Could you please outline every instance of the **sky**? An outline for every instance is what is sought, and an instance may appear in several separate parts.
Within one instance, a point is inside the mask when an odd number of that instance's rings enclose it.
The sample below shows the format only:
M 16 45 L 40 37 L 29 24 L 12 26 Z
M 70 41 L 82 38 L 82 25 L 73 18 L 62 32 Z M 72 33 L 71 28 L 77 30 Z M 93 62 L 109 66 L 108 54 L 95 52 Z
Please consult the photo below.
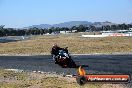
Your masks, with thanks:
M 0 25 L 5 25 L 5 27 L 21 28 L 33 25 L 46 24 L 54 24 L 61 23 L 69 21 L 83 21 L 96 22 L 100 22 L 109 21 L 115 23 L 132 23 L 132 0 L 0 0 Z

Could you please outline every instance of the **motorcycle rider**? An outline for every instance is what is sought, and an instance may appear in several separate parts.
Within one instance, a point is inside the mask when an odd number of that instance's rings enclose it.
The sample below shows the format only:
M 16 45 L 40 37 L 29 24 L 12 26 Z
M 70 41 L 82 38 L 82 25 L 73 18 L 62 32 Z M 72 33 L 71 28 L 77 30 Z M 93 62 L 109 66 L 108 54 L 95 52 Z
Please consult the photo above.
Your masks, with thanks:
M 53 61 L 54 59 L 55 63 L 57 63 L 57 59 L 59 54 L 59 50 L 62 50 L 64 48 L 60 48 L 57 44 L 54 44 L 51 51 L 51 55 L 53 56 Z
M 62 64 L 60 63 L 58 61 L 58 57 L 60 61 L 60 59 L 64 59 L 60 57 L 63 57 L 64 54 L 64 58 L 66 55 L 66 64 L 64 64 L 65 62 L 64 63 L 62 62 L 65 66 L 65 67 L 70 66 L 76 66 L 75 62 L 71 59 L 71 55 L 70 57 L 68 50 L 68 47 L 64 48 L 61 48 L 55 43 L 52 48 L 51 53 L 52 56 L 55 63 L 56 64 Z M 66 53 L 68 54 L 65 54 Z M 61 54 L 62 54 L 62 55 L 61 56 Z M 68 61 L 68 62 L 67 63 L 67 61 Z M 63 66 L 64 65 L 62 65 L 62 66 Z
M 68 49 L 68 47 L 65 47 L 64 50 L 67 54 L 69 54 Z

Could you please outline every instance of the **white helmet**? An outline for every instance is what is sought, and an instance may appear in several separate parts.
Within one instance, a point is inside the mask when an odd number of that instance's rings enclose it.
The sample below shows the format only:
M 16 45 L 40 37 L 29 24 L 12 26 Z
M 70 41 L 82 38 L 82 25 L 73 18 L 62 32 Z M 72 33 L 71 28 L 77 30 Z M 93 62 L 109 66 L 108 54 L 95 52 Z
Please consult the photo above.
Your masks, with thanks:
M 59 46 L 55 43 L 54 45 L 53 43 L 53 47 L 56 47 Z

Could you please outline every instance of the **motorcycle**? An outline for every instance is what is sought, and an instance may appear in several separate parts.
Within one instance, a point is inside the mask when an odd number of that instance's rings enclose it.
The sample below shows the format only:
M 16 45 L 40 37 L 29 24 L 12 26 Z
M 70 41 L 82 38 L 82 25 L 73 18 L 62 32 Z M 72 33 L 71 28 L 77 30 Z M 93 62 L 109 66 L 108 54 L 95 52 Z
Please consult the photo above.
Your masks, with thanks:
M 64 68 L 71 67 L 69 68 L 73 68 L 77 67 L 77 66 L 73 60 L 72 61 L 70 54 L 69 56 L 69 52 L 68 54 L 65 50 L 59 50 L 59 54 L 56 59 L 58 65 L 59 65 Z

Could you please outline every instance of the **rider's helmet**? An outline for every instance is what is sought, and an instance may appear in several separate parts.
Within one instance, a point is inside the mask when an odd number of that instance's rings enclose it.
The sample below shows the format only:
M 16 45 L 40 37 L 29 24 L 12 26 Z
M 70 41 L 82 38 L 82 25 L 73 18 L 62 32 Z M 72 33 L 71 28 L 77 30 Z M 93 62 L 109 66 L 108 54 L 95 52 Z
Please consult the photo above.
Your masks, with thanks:
M 55 43 L 54 45 L 53 43 L 53 48 L 57 47 L 59 46 Z

